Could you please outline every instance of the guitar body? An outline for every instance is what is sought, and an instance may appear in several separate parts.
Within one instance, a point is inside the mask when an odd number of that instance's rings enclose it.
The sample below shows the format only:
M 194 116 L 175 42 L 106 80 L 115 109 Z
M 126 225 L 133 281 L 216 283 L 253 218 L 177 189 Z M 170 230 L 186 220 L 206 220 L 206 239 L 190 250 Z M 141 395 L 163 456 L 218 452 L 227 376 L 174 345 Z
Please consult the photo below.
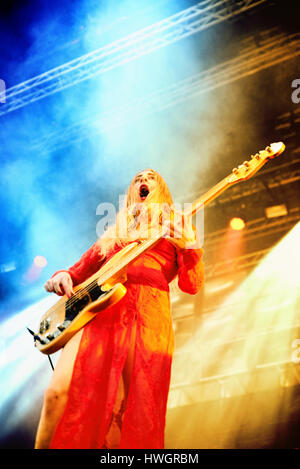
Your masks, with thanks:
M 82 328 L 95 317 L 95 315 L 116 303 L 126 294 L 126 289 L 120 282 L 106 292 L 97 300 L 92 302 L 87 306 L 85 307 L 71 320 L 66 319 L 66 312 L 65 308 L 56 308 L 53 312 L 49 311 L 46 315 L 46 319 L 42 319 L 41 324 L 44 322 L 49 323 L 49 328 L 41 333 L 41 331 L 45 328 L 40 326 L 39 337 L 44 342 L 36 341 L 36 346 L 42 353 L 49 354 L 54 353 L 60 349 L 70 340 L 72 336 Z
M 108 277 L 111 271 L 111 266 L 122 262 L 128 264 L 127 260 L 128 254 L 136 248 L 137 243 L 131 243 L 117 253 L 95 274 L 86 281 L 73 288 L 75 295 L 70 298 L 64 296 L 43 315 L 40 321 L 38 333 L 34 335 L 36 347 L 44 354 L 50 354 L 54 353 L 63 347 L 71 338 L 76 333 L 95 317 L 101 311 L 105 310 L 122 299 L 127 292 L 126 288 L 123 284 L 126 280 L 126 271 L 123 269 L 119 270 L 118 275 Z

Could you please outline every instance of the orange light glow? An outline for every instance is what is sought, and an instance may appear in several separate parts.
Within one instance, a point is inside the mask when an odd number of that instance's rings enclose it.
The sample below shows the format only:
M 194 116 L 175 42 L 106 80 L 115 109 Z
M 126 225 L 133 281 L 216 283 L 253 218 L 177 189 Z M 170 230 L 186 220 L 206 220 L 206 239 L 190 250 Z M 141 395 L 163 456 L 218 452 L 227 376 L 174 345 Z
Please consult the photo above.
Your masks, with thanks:
M 243 230 L 245 226 L 245 223 L 243 219 L 239 218 L 232 218 L 230 222 L 230 225 L 231 229 L 238 231 Z

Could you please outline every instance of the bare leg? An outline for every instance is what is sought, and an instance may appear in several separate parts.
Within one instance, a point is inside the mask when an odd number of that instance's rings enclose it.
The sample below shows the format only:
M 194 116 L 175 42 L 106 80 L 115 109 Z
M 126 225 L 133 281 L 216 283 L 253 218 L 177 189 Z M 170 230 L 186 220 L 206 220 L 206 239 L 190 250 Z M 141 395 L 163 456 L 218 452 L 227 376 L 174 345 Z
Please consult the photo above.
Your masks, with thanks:
M 83 330 L 83 328 L 71 338 L 62 351 L 54 371 L 49 385 L 45 393 L 43 406 L 35 443 L 35 449 L 45 449 L 49 448 L 55 429 L 64 411 L 67 400 L 73 369 Z
M 130 341 L 129 349 L 128 353 L 119 385 L 115 406 L 113 412 L 112 418 L 108 432 L 105 439 L 105 447 L 111 449 L 117 449 L 119 446 L 121 435 L 123 415 L 126 408 L 133 366 L 134 354 L 135 350 L 136 334 L 136 320 L 133 325 Z
M 136 337 L 136 320 L 133 325 L 133 329 L 132 331 L 129 350 L 128 354 L 123 371 L 123 376 L 122 374 L 124 386 L 124 395 L 125 403 L 124 407 L 126 408 L 127 401 L 128 397 L 131 378 L 133 366 L 134 355 L 135 351 Z

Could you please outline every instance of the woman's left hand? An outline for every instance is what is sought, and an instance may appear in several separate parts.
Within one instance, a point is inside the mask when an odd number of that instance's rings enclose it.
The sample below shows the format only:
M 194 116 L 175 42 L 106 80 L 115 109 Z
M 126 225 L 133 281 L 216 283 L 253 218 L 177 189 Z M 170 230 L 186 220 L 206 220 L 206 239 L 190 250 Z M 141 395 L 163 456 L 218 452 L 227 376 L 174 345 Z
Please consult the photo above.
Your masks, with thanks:
M 164 226 L 166 230 L 166 238 L 170 242 L 176 247 L 180 249 L 188 248 L 196 245 L 197 241 L 196 233 L 192 225 L 191 217 L 186 216 L 181 213 L 175 212 L 173 219 L 165 222 Z

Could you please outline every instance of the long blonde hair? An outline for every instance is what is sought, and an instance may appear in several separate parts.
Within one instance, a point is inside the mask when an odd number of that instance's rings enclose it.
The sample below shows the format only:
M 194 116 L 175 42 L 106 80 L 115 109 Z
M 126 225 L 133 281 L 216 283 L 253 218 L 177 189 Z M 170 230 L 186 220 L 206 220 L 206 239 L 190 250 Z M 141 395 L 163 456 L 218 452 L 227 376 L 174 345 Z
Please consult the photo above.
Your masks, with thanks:
M 102 255 L 107 256 L 118 247 L 122 247 L 128 243 L 137 239 L 147 239 L 159 229 L 165 219 L 169 219 L 173 204 L 172 196 L 166 183 L 159 173 L 151 169 L 151 171 L 155 174 L 157 182 L 156 188 L 148 194 L 146 203 L 136 200 L 134 189 L 135 179 L 134 177 L 128 188 L 124 199 L 123 206 L 117 215 L 115 224 L 110 226 L 98 240 Z

